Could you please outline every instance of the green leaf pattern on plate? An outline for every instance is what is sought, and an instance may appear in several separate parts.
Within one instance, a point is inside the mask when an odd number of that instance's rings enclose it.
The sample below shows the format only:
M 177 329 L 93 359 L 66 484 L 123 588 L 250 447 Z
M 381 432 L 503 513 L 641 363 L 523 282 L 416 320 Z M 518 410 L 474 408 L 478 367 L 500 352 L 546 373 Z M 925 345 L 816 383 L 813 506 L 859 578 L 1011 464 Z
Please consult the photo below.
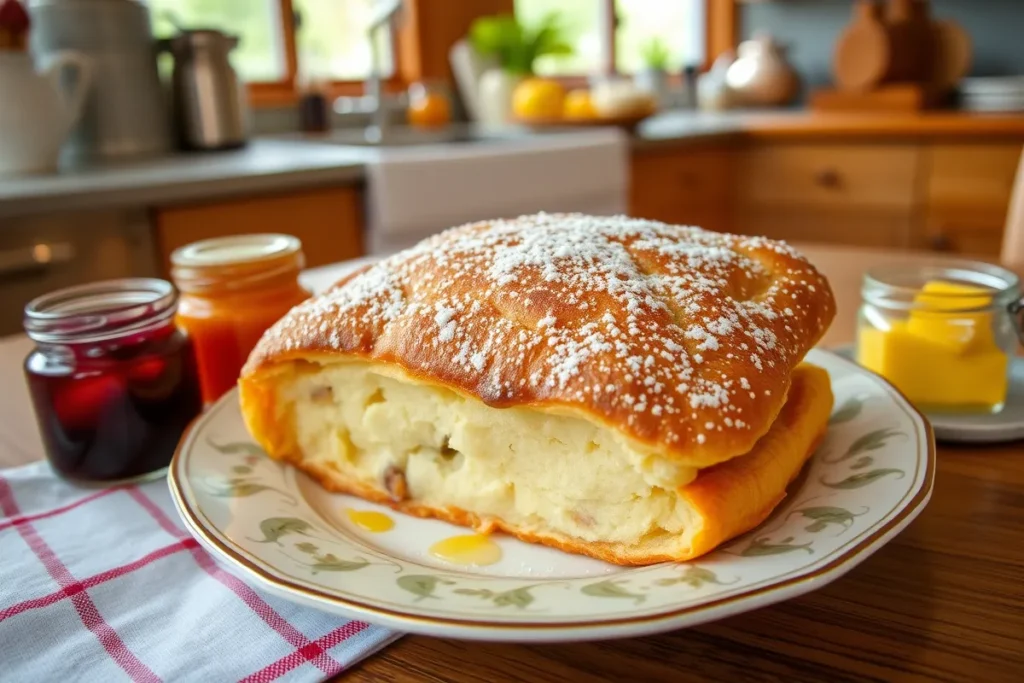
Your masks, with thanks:
M 851 421 L 859 416 L 863 408 L 864 398 L 860 396 L 854 396 L 847 399 L 843 403 L 832 415 L 828 424 L 835 425 Z
M 295 506 L 299 503 L 292 494 L 261 482 L 259 474 L 256 470 L 256 464 L 269 459 L 263 449 L 254 444 L 246 442 L 237 442 L 219 443 L 211 439 L 206 439 L 209 446 L 222 455 L 241 456 L 242 464 L 230 466 L 230 471 L 234 476 L 224 479 L 208 481 L 208 488 L 211 495 L 223 498 L 243 498 L 267 492 L 275 492 L 284 497 L 290 506 Z
M 456 589 L 452 592 L 460 595 L 475 596 L 491 601 L 495 607 L 501 607 L 512 606 L 522 609 L 527 607 L 534 602 L 534 596 L 530 593 L 531 589 L 538 587 L 538 583 L 500 592 L 495 592 L 488 589 Z
M 593 597 L 606 598 L 622 598 L 634 600 L 635 604 L 640 604 L 645 600 L 646 596 L 639 594 L 630 592 L 621 586 L 626 581 L 610 579 L 586 585 L 581 588 L 581 592 L 586 595 Z
M 844 508 L 828 506 L 819 506 L 799 509 L 793 512 L 800 514 L 812 522 L 804 529 L 814 534 L 825 529 L 830 525 L 839 525 L 844 532 L 853 524 L 854 518 L 868 511 L 867 509 L 860 513 L 853 513 Z
M 369 561 L 363 558 L 357 558 L 353 560 L 346 560 L 339 558 L 332 553 L 320 553 L 317 545 L 303 541 L 295 546 L 300 552 L 310 555 L 313 561 L 312 563 L 302 563 L 311 568 L 311 573 L 316 574 L 323 571 L 337 572 L 355 571 L 371 565 Z
M 727 585 L 736 581 L 726 582 L 719 581 L 715 572 L 693 565 L 686 565 L 685 571 L 680 576 L 656 580 L 654 583 L 656 586 L 665 587 L 680 584 L 685 584 L 695 589 L 699 588 L 706 584 Z
M 291 494 L 276 488 L 254 481 L 239 479 L 230 479 L 220 482 L 211 482 L 210 487 L 211 495 L 224 498 L 242 498 L 270 491 L 276 492 L 288 500 L 291 505 L 296 505 L 297 501 Z
M 260 530 L 263 536 L 262 540 L 255 539 L 250 537 L 250 540 L 259 543 L 276 543 L 281 546 L 279 539 L 283 536 L 293 533 L 303 535 L 309 535 L 309 531 L 313 530 L 313 525 L 309 522 L 300 518 L 290 517 L 274 517 L 263 520 L 260 524 Z
M 881 479 L 886 476 L 892 474 L 896 475 L 897 480 L 903 478 L 904 474 L 903 470 L 894 468 L 881 468 L 852 475 L 839 481 L 831 482 L 827 481 L 824 477 L 820 478 L 821 483 L 833 489 L 854 489 L 863 487 Z
M 889 439 L 899 436 L 907 436 L 902 432 L 892 428 L 882 428 L 873 430 L 862 435 L 853 441 L 847 449 L 844 454 L 836 458 L 824 460 L 828 463 L 836 463 L 844 461 L 867 452 L 880 449 L 884 447 Z
M 362 558 L 358 558 L 355 560 L 343 560 L 338 558 L 332 554 L 328 553 L 326 555 L 315 557 L 317 561 L 310 565 L 313 574 L 323 571 L 340 572 L 355 571 L 370 565 L 370 562 Z
M 210 446 L 223 455 L 238 455 L 258 457 L 266 457 L 265 451 L 257 445 L 247 442 L 234 442 L 219 444 L 211 440 L 207 440 Z
M 794 537 L 788 537 L 783 539 L 778 543 L 772 543 L 768 537 L 761 537 L 753 540 L 740 554 L 745 557 L 777 555 L 802 550 L 810 554 L 814 552 L 811 547 L 813 542 L 798 544 L 794 543 Z
M 418 602 L 426 598 L 439 599 L 434 593 L 439 585 L 452 585 L 456 582 L 438 576 L 430 575 L 408 575 L 397 578 L 396 582 L 398 587 L 416 596 L 413 601 Z

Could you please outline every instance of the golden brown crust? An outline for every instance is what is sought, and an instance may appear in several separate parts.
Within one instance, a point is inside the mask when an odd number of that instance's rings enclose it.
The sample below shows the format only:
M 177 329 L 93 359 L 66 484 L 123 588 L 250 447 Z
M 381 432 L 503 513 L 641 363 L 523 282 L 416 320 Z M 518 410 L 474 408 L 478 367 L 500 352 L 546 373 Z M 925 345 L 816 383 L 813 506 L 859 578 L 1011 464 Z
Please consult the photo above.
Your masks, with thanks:
M 334 359 L 362 359 L 398 365 L 409 374 L 479 399 L 492 406 L 564 406 L 619 431 L 659 455 L 702 468 L 748 452 L 771 425 L 785 401 L 792 370 L 825 331 L 834 314 L 834 300 L 825 278 L 786 245 L 761 238 L 734 236 L 640 220 L 569 215 L 538 215 L 510 221 L 493 221 L 455 228 L 350 276 L 325 293 L 294 309 L 263 337 L 250 358 L 241 381 L 243 405 L 263 402 L 255 398 L 268 375 L 290 363 Z M 272 415 L 249 421 L 256 437 Z
M 418 517 L 433 518 L 485 532 L 501 531 L 527 542 L 544 544 L 568 552 L 586 555 L 608 562 L 625 565 L 644 565 L 667 561 L 686 561 L 709 552 L 724 542 L 758 526 L 785 497 L 786 487 L 796 477 L 823 437 L 833 402 L 829 379 L 825 370 L 804 363 L 795 370 L 789 397 L 776 422 L 750 453 L 700 472 L 695 481 L 678 490 L 692 507 L 701 525 L 688 551 L 674 555 L 652 553 L 642 547 L 612 543 L 590 542 L 561 535 L 533 533 L 492 517 L 484 518 L 460 508 L 425 506 L 413 500 L 394 500 L 387 491 L 346 478 L 329 465 L 304 462 L 292 452 L 284 458 L 312 476 L 327 490 L 354 495 Z
M 824 437 L 833 403 L 830 381 L 826 370 L 804 363 L 793 372 L 793 380 L 786 404 L 769 431 L 748 454 L 702 471 L 695 480 L 679 492 L 699 511 L 704 521 L 703 530 L 693 539 L 693 557 L 708 552 L 722 543 L 757 526 L 770 514 L 785 497 L 787 488 Z

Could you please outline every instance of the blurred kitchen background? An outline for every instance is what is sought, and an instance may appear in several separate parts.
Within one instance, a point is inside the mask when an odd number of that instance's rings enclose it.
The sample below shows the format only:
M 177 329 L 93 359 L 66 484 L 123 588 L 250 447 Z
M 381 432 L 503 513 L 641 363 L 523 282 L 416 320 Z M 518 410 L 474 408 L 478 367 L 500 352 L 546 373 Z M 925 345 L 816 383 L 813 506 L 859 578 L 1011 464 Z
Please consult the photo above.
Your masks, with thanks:
M 257 232 L 285 232 L 301 238 L 310 267 L 403 248 L 440 229 L 467 221 L 543 210 L 619 213 L 791 240 L 993 257 L 1001 254 L 1024 141 L 1024 2 L 996 0 L 267 0 L 0 0 L 0 335 L 19 330 L 24 302 L 39 294 L 79 282 L 127 276 L 166 276 L 172 250 L 202 238 Z

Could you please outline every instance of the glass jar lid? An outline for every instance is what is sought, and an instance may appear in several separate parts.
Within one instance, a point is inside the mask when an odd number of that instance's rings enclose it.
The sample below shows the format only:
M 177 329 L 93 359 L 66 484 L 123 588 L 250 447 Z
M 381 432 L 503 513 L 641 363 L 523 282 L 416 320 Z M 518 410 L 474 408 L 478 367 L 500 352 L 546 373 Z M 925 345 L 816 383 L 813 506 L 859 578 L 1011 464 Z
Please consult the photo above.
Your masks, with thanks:
M 80 343 L 104 341 L 147 332 L 167 325 L 176 312 L 177 293 L 170 282 L 154 278 L 131 278 L 92 283 L 61 289 L 34 299 L 26 305 L 24 313 L 24 327 L 30 339 L 42 343 Z
M 965 260 L 945 259 L 926 263 L 888 266 L 868 270 L 863 277 L 862 296 L 865 303 L 884 308 L 899 310 L 911 310 L 934 304 L 941 300 L 941 310 L 948 312 L 965 312 L 990 309 L 994 307 L 1004 308 L 1016 302 L 1020 296 L 1020 279 L 1016 274 L 1002 267 L 983 262 Z M 927 285 L 935 281 L 968 286 L 972 289 L 959 290 L 954 288 L 932 292 L 923 300 L 918 296 Z M 992 296 L 979 300 L 978 291 L 970 291 L 981 288 Z
M 203 240 L 176 249 L 171 255 L 172 277 L 181 290 L 188 293 L 205 293 L 215 289 L 230 290 L 245 289 L 284 275 L 296 275 L 305 264 L 301 241 L 290 235 L 268 233 L 244 235 Z

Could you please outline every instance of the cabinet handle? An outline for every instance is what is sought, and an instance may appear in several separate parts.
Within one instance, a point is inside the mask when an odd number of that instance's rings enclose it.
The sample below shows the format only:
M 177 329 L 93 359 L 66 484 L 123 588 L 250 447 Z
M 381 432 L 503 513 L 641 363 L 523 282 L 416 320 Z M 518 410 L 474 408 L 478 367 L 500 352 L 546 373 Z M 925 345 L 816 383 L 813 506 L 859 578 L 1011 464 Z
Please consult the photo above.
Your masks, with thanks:
M 841 183 L 841 179 L 839 173 L 833 169 L 826 169 L 817 172 L 815 175 L 815 181 L 819 186 L 830 189 L 834 189 L 839 187 Z
M 71 261 L 75 255 L 74 247 L 69 243 L 56 243 L 50 244 L 40 243 L 32 246 L 15 249 L 0 251 L 0 277 L 19 274 L 24 272 L 46 270 L 52 265 Z
M 928 240 L 931 250 L 943 252 L 951 251 L 953 246 L 951 241 L 947 235 L 939 233 L 929 236 Z

